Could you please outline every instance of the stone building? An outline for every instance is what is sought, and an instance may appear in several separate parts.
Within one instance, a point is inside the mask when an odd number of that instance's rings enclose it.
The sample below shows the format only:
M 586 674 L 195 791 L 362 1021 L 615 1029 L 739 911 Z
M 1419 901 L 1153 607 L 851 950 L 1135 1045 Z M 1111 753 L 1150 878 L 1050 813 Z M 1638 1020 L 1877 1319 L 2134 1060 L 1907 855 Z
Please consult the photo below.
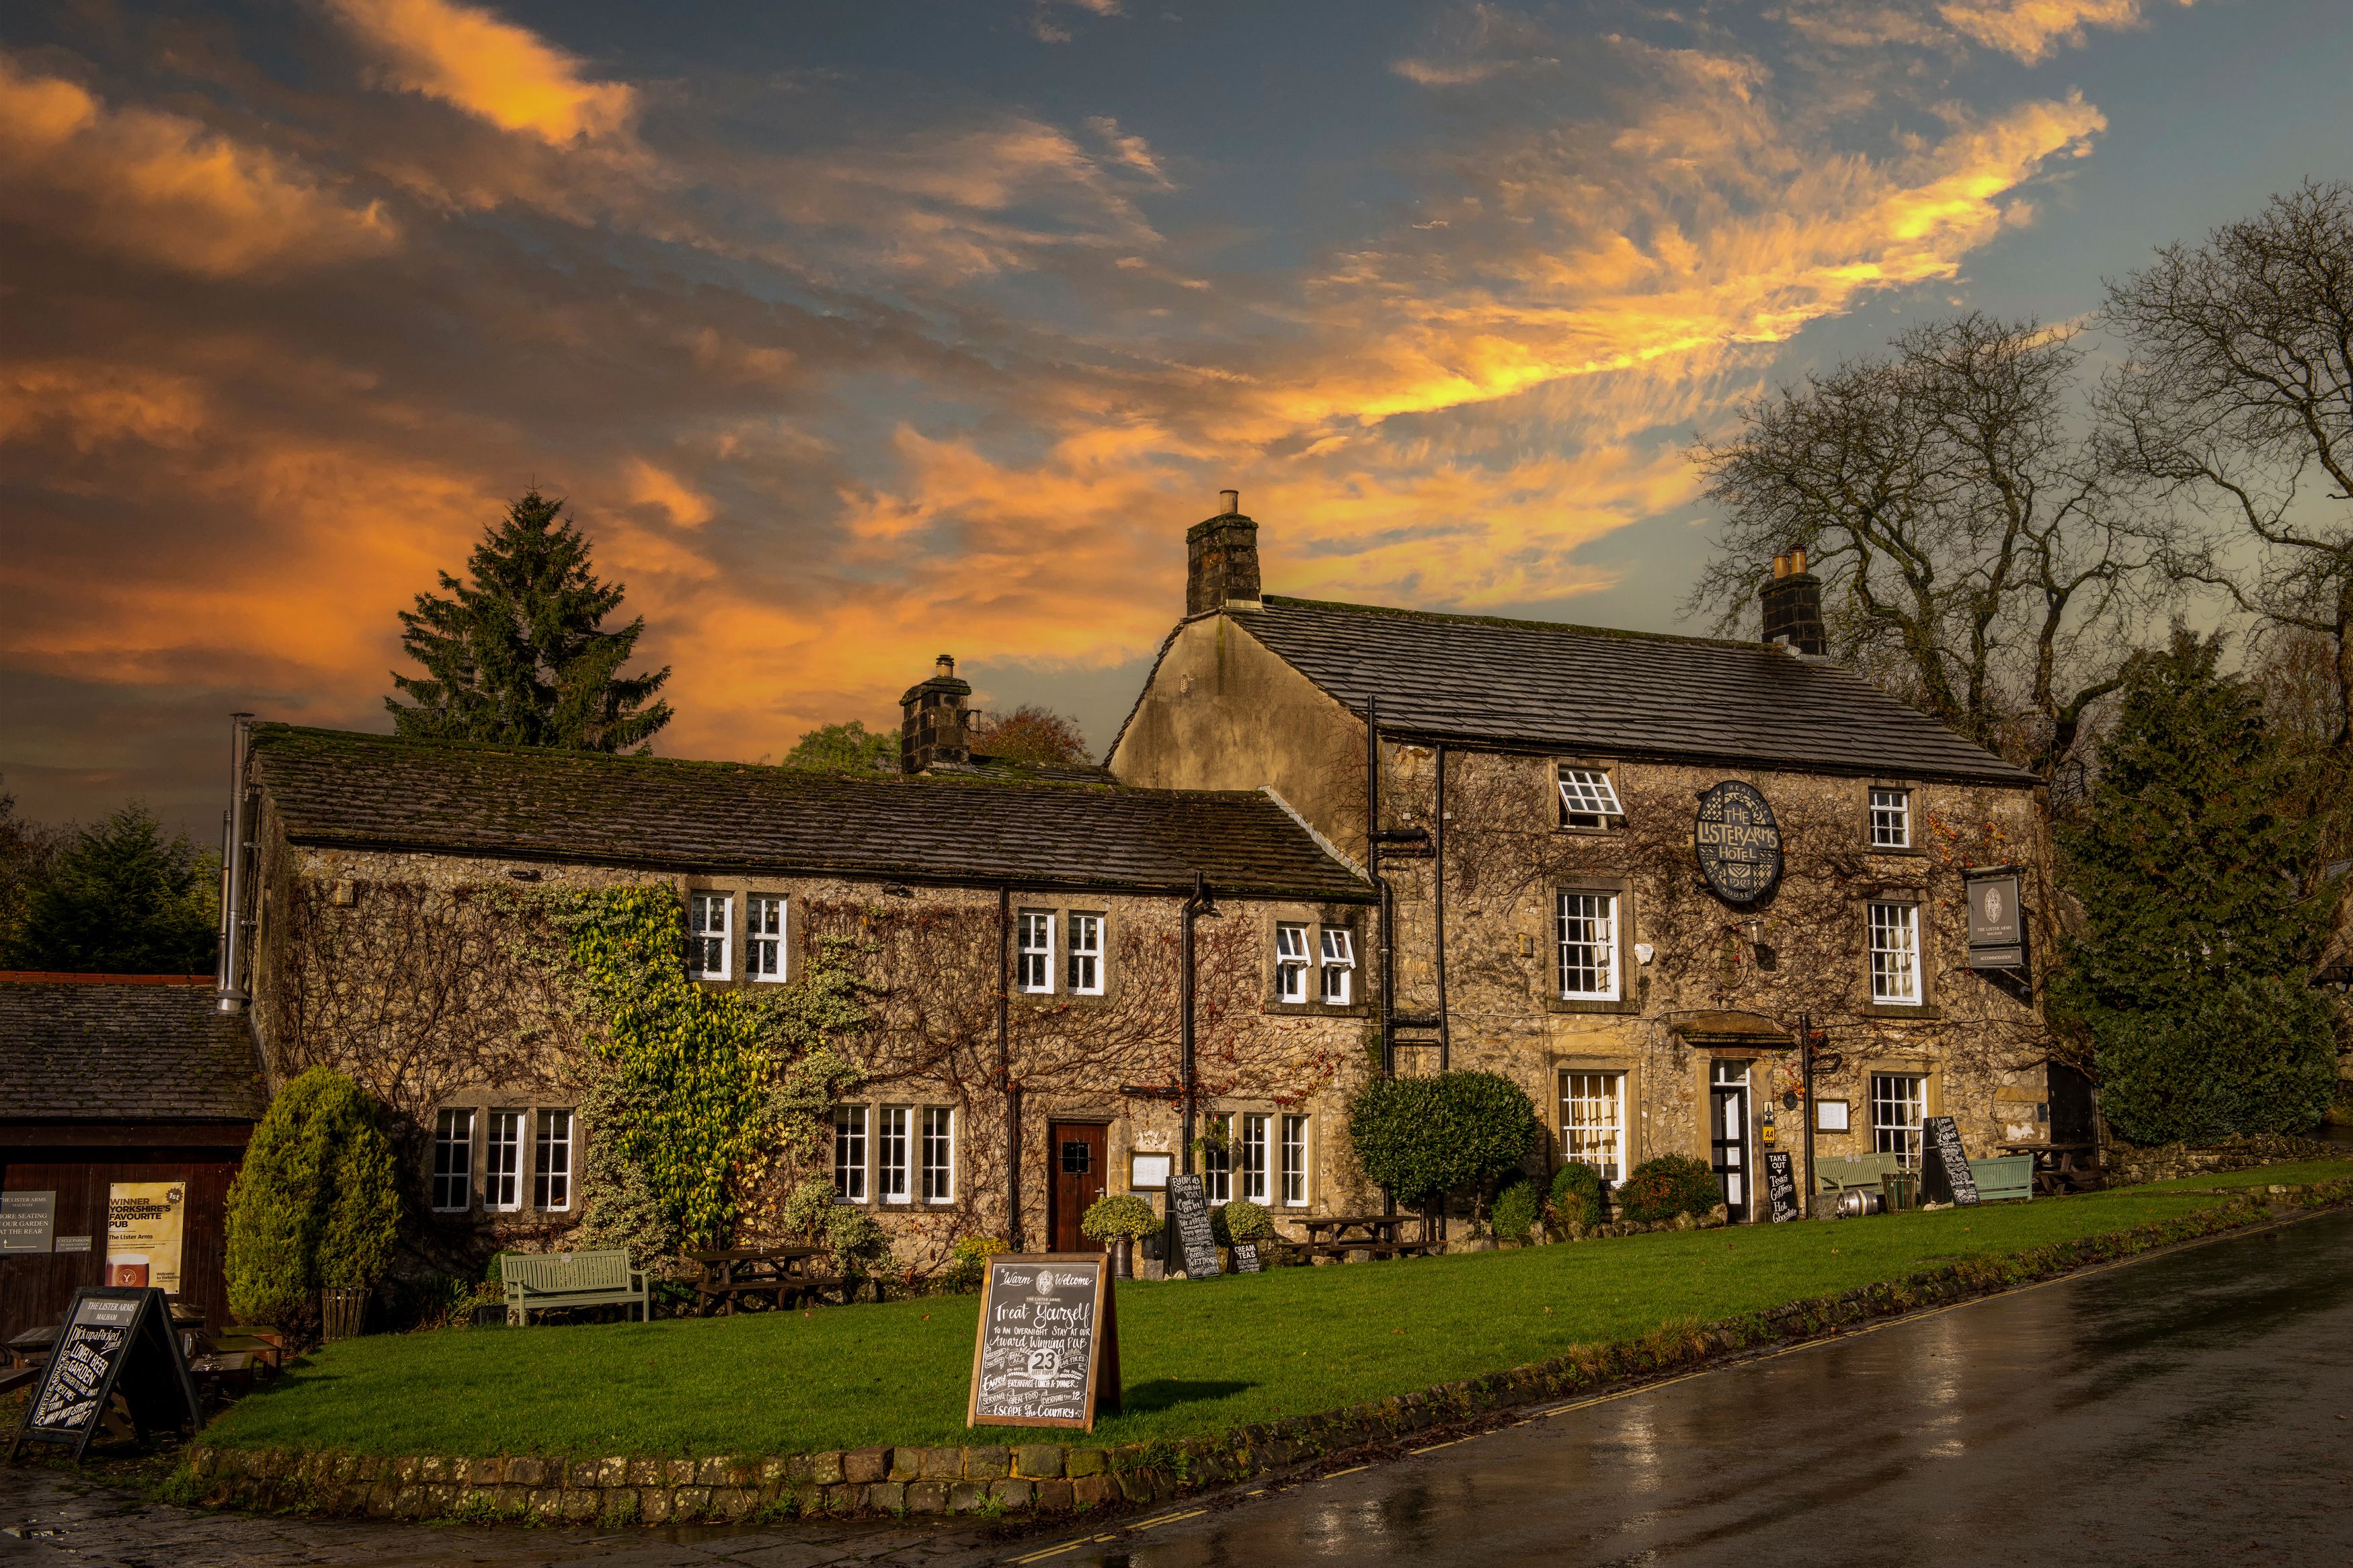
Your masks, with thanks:
M 1923 1116 L 1953 1115 L 1972 1154 L 2045 1137 L 2052 1096 L 2031 959 L 2035 919 L 2052 905 L 2033 779 L 1822 657 L 1820 585 L 1801 560 L 1781 562 L 1763 597 L 1767 642 L 1724 641 L 1310 601 L 1262 594 L 1254 521 L 1229 509 L 1190 531 L 1186 616 L 1170 636 L 1107 761 L 1124 784 L 1171 790 L 1272 789 L 1350 860 L 1375 869 L 1391 915 L 1383 935 L 1381 1038 L 1395 1071 L 1486 1068 L 1518 1080 L 1551 1125 L 1554 1158 L 1585 1158 L 1612 1177 L 1663 1152 L 1705 1157 L 1720 1171 L 1734 1217 L 1757 1217 L 1752 1178 L 1764 1150 L 1803 1148 L 1800 1020 L 1819 1032 L 1813 1114 L 1819 1154 L 1917 1150 Z M 1965 899 L 1971 871 L 2015 872 L 2028 908 L 2022 951 L 1973 969 Z M 1700 841 L 1744 837 L 1774 866 L 1718 855 L 1718 885 L 1703 878 Z M 2061 1085 L 2062 1118 L 2089 1113 L 2077 1080 Z
M 865 980 L 869 1025 L 848 1041 L 863 1082 L 835 1109 L 831 1156 L 839 1199 L 872 1207 L 902 1265 L 927 1268 L 968 1233 L 1086 1250 L 1076 1219 L 1093 1196 L 1163 1174 L 1181 1145 L 1187 1064 L 1198 1105 L 1216 1107 L 1212 1195 L 1248 1196 L 1293 1215 L 1359 1206 L 1367 1199 L 1336 1130 L 1367 1063 L 1372 890 L 1271 791 L 1168 792 L 1114 785 L 1098 770 L 1067 770 L 1064 782 L 975 762 L 965 745 L 963 684 L 947 662 L 906 697 L 905 773 L 847 777 L 750 765 L 427 742 L 253 723 L 241 731 L 241 793 L 254 858 L 237 864 L 252 928 L 230 967 L 277 1085 L 317 1063 L 347 1071 L 391 1107 L 408 1132 L 417 1186 L 450 1253 L 565 1244 L 580 1219 L 583 1158 L 599 1131 L 580 1110 L 595 1074 L 594 1046 L 567 965 L 531 957 L 522 935 L 582 890 L 654 887 L 674 893 L 682 962 L 706 991 L 781 994 L 829 941 Z

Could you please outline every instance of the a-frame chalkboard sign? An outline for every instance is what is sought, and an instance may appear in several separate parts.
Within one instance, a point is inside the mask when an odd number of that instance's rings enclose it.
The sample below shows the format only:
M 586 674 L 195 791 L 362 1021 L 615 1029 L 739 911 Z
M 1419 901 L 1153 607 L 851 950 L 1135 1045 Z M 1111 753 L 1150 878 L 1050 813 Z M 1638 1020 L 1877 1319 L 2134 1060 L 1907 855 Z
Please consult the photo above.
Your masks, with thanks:
M 160 1287 L 84 1287 L 77 1291 L 48 1362 L 35 1384 L 22 1422 L 7 1450 L 10 1463 L 26 1440 L 73 1446 L 78 1463 L 98 1432 L 112 1394 L 122 1394 L 141 1438 L 156 1430 L 201 1429 L 203 1417 L 195 1385 L 170 1321 L 168 1300 Z
M 1923 1123 L 1920 1191 L 1922 1203 L 1950 1204 L 1964 1206 L 1978 1205 L 1980 1199 L 1953 1117 L 1926 1117 Z
M 1119 1412 L 1122 1405 L 1115 1295 L 1106 1257 L 1100 1254 L 997 1255 L 987 1259 L 976 1336 L 967 1426 L 1076 1426 L 1092 1432 L 1098 1415 Z

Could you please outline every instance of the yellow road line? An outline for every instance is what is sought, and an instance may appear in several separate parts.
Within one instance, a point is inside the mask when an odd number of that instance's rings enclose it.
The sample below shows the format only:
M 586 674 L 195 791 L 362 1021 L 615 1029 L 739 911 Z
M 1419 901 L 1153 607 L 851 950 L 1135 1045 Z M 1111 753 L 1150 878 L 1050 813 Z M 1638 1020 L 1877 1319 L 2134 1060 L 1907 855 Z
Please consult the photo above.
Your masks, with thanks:
M 1368 1466 L 1357 1466 L 1346 1469 L 1332 1472 L 1323 1479 L 1335 1479 L 1347 1475 L 1356 1473 L 1369 1468 Z
M 1138 1522 L 1126 1528 L 1132 1531 L 1137 1531 L 1204 1515 L 1208 1510 L 1203 1509 L 1164 1516 L 1155 1519 Z
M 1464 1437 L 1408 1450 L 1412 1456 L 1430 1453 L 1471 1439 Z
M 1018 1564 L 1032 1563 L 1066 1553 L 1090 1543 L 1093 1538 L 1082 1538 L 1072 1542 L 1010 1559 L 1012 1563 Z

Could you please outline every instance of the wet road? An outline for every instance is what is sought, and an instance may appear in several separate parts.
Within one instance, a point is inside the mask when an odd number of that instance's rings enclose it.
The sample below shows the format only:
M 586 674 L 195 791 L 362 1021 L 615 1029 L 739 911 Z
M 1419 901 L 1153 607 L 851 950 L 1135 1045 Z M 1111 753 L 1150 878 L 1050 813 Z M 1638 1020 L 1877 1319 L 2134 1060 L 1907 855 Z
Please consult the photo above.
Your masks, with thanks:
M 1311 1483 L 1245 1504 L 1050 1554 L 1051 1538 L 1009 1554 L 1040 1567 L 1202 1568 L 1331 1561 L 1362 1568 L 1388 1564 L 2353 1564 L 2353 1215 L 2337 1215 L 1975 1303 L 1577 1408 L 1387 1466 Z

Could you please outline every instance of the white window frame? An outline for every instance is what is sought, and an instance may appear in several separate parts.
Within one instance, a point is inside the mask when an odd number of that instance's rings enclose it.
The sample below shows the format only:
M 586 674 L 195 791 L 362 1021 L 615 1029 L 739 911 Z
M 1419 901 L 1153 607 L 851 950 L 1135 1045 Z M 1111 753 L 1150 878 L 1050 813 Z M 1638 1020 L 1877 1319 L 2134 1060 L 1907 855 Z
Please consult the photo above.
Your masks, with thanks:
M 788 915 L 786 899 L 780 895 L 750 894 L 747 898 L 746 922 L 746 976 L 754 983 L 783 983 L 786 981 L 786 943 Z
M 1017 924 L 1016 990 L 1026 994 L 1052 994 L 1054 990 L 1054 912 L 1048 910 L 1024 910 L 1018 912 Z
M 869 1108 L 863 1104 L 834 1106 L 832 1119 L 834 1133 L 833 1174 L 836 1200 L 858 1205 L 867 1203 L 869 1188 Z
M 1556 784 L 1561 799 L 1562 823 L 1565 826 L 1590 829 L 1604 829 L 1623 825 L 1626 816 L 1609 770 L 1562 765 L 1556 766 Z
M 1271 1116 L 1263 1113 L 1245 1113 L 1239 1118 L 1240 1156 L 1236 1172 L 1240 1196 L 1261 1205 L 1270 1205 L 1270 1158 Z
M 902 1205 L 909 1202 L 910 1180 L 910 1107 L 902 1105 L 879 1108 L 875 1143 L 875 1183 L 877 1198 L 881 1203 Z
M 1870 1079 L 1870 1110 L 1874 1152 L 1898 1154 L 1905 1169 L 1917 1169 L 1926 1117 L 1926 1076 L 1919 1073 L 1873 1073 Z
M 1276 942 L 1277 1001 L 1286 1004 L 1304 1004 L 1308 999 L 1307 977 L 1309 967 L 1306 935 L 1308 928 L 1304 922 L 1279 922 L 1275 927 Z
M 732 978 L 733 894 L 698 891 L 690 894 L 689 928 L 689 973 L 691 978 L 707 981 L 726 981 Z M 715 912 L 716 924 L 712 923 Z
M 929 1204 L 952 1204 L 955 1198 L 955 1116 L 953 1107 L 924 1106 L 921 1131 L 921 1162 L 923 1202 Z
M 1581 1162 L 1594 1168 L 1606 1184 L 1622 1180 L 1627 1170 L 1626 1074 L 1620 1070 L 1563 1068 L 1558 1075 L 1563 1159 Z
M 1319 1000 L 1327 1005 L 1345 1006 L 1353 1003 L 1354 975 L 1356 965 L 1352 931 L 1345 926 L 1323 926 L 1319 937 Z
M 1867 921 L 1871 994 L 1873 1004 L 1893 1006 L 1922 1006 L 1925 999 L 1921 963 L 1920 910 L 1917 903 L 1874 900 L 1867 904 Z
M 431 1196 L 432 1209 L 438 1213 L 460 1213 L 470 1211 L 472 1202 L 472 1160 L 475 1112 L 472 1108 L 445 1108 L 437 1112 Z M 454 1190 L 456 1202 L 448 1201 Z
M 571 1188 L 574 1161 L 575 1114 L 570 1109 L 541 1109 L 535 1113 L 537 1123 L 534 1143 L 533 1189 L 534 1207 L 542 1212 L 565 1212 L 571 1208 Z
M 1308 1205 L 1308 1118 L 1305 1114 L 1284 1113 L 1281 1124 L 1281 1202 L 1284 1207 L 1303 1207 Z
M 1873 787 L 1868 790 L 1868 802 L 1871 847 L 1874 849 L 1908 849 L 1913 847 L 1910 818 L 1911 791 L 1907 789 Z
M 1556 981 L 1561 999 L 1577 1001 L 1620 1001 L 1621 980 L 1619 958 L 1620 894 L 1607 889 L 1563 889 L 1556 896 Z
M 1067 915 L 1067 991 L 1075 995 L 1101 995 L 1104 994 L 1103 935 L 1105 917 L 1098 913 L 1072 912 Z
M 1204 1139 L 1200 1152 L 1205 1200 L 1212 1205 L 1231 1202 L 1233 1188 L 1233 1118 L 1229 1115 L 1216 1115 L 1206 1120 L 1205 1131 L 1212 1135 Z
M 483 1177 L 483 1206 L 487 1211 L 501 1213 L 519 1212 L 523 1208 L 522 1169 L 524 1120 L 529 1113 L 523 1110 L 494 1108 L 488 1110 L 485 1120 Z

